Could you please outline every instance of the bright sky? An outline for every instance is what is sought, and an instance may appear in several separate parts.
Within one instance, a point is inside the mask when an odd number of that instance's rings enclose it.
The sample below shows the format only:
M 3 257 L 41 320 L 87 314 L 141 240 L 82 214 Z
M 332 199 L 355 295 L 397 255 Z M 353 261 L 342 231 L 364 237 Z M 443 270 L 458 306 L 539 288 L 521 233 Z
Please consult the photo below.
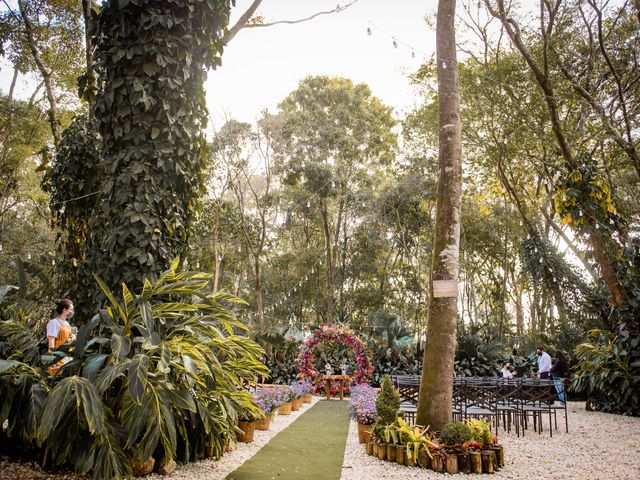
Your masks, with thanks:
M 249 122 L 253 121 L 264 107 L 274 111 L 279 102 L 307 75 L 326 75 L 347 77 L 358 83 L 367 83 L 375 95 L 401 113 L 416 102 L 416 95 L 407 78 L 408 74 L 416 71 L 420 64 L 435 52 L 435 32 L 427 27 L 424 18 L 426 14 L 435 14 L 436 0 L 360 0 L 349 8 L 337 14 L 324 15 L 310 21 L 295 25 L 282 25 L 241 30 L 225 49 L 222 68 L 210 73 L 206 86 L 208 107 L 214 124 L 219 127 L 226 116 Z M 304 18 L 321 11 L 333 10 L 337 4 L 346 4 L 349 0 L 265 0 L 256 14 L 263 16 L 266 22 Z M 237 5 L 232 14 L 232 24 L 245 10 L 252 0 L 237 0 Z M 394 36 L 399 47 L 394 48 Z M 373 33 L 368 36 L 367 27 Z
M 417 97 L 407 78 L 408 74 L 415 72 L 421 63 L 435 52 L 435 32 L 426 26 L 425 15 L 435 15 L 437 0 L 360 0 L 339 14 L 323 15 L 304 23 L 241 30 L 225 49 L 222 67 L 210 73 L 206 86 L 208 106 L 214 125 L 219 127 L 227 117 L 249 122 L 254 121 L 264 107 L 274 111 L 278 103 L 307 75 L 322 75 L 343 76 L 369 85 L 376 96 L 396 110 L 398 117 L 416 102 Z M 351 0 L 264 0 L 257 14 L 263 16 L 266 22 L 300 19 L 347 4 Z M 34 75 L 21 76 L 15 93 L 18 98 L 28 98 L 35 87 Z M 13 68 L 3 58 L 0 62 L 0 91 L 8 92 Z M 248 0 L 238 0 L 232 12 L 232 25 L 252 2 Z

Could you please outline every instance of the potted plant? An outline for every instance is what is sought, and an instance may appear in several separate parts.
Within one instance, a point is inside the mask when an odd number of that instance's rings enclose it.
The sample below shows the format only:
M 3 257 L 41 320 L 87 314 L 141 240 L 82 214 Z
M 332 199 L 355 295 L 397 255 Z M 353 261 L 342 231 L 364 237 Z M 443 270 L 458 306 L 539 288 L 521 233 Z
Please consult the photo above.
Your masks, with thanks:
M 297 411 L 302 407 L 303 403 L 304 388 L 301 382 L 295 382 L 290 386 L 292 407 L 292 411 Z
M 290 415 L 292 411 L 292 407 L 291 398 L 292 394 L 291 390 L 289 386 L 281 386 L 276 389 L 277 393 L 277 397 L 280 405 L 277 412 L 281 415 Z
M 303 402 L 306 403 L 310 403 L 312 402 L 312 398 L 313 386 L 312 382 L 307 380 L 308 381 L 301 382 L 302 386 L 304 387 Z
M 358 423 L 358 428 L 359 442 L 362 444 L 370 441 L 372 433 L 372 425 L 376 418 L 376 399 L 377 393 L 371 386 L 364 384 L 360 384 L 353 387 L 351 391 L 349 405 L 350 417 Z
M 243 412 L 238 418 L 238 429 L 236 432 L 236 437 L 239 442 L 249 443 L 253 442 L 256 425 L 258 421 L 262 420 L 263 416 L 256 416 L 247 412 Z
M 254 402 L 264 413 L 264 418 L 256 422 L 256 430 L 268 430 L 272 420 L 275 415 L 276 402 L 276 395 L 273 389 L 264 389 L 254 394 Z

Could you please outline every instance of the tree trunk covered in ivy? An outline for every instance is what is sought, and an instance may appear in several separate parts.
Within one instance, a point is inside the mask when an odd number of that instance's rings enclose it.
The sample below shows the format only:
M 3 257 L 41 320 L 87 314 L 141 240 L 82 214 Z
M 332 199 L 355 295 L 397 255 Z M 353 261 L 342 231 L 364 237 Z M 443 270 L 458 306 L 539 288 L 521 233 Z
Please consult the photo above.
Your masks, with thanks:
M 433 246 L 432 279 L 458 281 L 458 265 L 461 219 L 461 136 L 460 103 L 458 84 L 455 33 L 455 0 L 440 0 L 438 5 L 436 35 L 439 113 L 439 174 L 437 208 Z M 426 348 L 424 356 L 416 423 L 431 426 L 431 430 L 439 431 L 451 418 L 452 383 L 456 342 L 457 297 L 442 297 L 436 298 L 432 297 L 429 307 Z
M 183 255 L 198 198 L 203 189 L 202 176 L 205 143 L 202 132 L 207 116 L 203 86 L 208 69 L 220 64 L 223 45 L 220 38 L 228 22 L 232 0 L 140 0 L 134 3 L 120 0 L 105 3 L 97 18 L 94 60 L 97 68 L 99 89 L 94 110 L 98 130 L 103 140 L 101 167 L 104 177 L 101 195 L 91 218 L 88 242 L 89 256 L 85 273 L 96 272 L 112 289 L 124 282 L 132 289 L 138 289 L 144 278 L 163 272 L 172 259 Z

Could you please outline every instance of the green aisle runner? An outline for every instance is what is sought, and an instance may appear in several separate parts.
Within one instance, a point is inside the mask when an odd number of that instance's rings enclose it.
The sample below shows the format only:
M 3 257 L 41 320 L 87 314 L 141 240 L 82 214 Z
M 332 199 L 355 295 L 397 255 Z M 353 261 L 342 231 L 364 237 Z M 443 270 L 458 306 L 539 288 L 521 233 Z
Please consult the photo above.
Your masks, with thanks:
M 337 480 L 341 477 L 342 465 L 349 426 L 348 407 L 347 401 L 330 401 L 322 400 L 298 418 L 289 426 L 275 436 L 262 449 L 235 471 L 228 475 L 227 480 L 270 480 L 274 479 L 293 480 Z

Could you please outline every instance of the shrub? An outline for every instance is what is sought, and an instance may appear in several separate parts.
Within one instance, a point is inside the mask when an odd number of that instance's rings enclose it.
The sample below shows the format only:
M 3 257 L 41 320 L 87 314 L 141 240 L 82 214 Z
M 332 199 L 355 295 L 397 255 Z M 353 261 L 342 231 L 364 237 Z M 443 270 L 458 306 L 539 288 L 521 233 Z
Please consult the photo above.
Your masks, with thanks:
M 388 425 L 394 423 L 398 415 L 400 404 L 400 397 L 398 392 L 395 388 L 389 375 L 384 375 L 380 392 L 378 395 L 375 403 L 378 419 L 381 424 Z
M 448 422 L 442 429 L 440 433 L 440 438 L 445 444 L 450 446 L 461 445 L 470 440 L 471 440 L 473 435 L 470 427 L 464 423 L 456 422 Z

